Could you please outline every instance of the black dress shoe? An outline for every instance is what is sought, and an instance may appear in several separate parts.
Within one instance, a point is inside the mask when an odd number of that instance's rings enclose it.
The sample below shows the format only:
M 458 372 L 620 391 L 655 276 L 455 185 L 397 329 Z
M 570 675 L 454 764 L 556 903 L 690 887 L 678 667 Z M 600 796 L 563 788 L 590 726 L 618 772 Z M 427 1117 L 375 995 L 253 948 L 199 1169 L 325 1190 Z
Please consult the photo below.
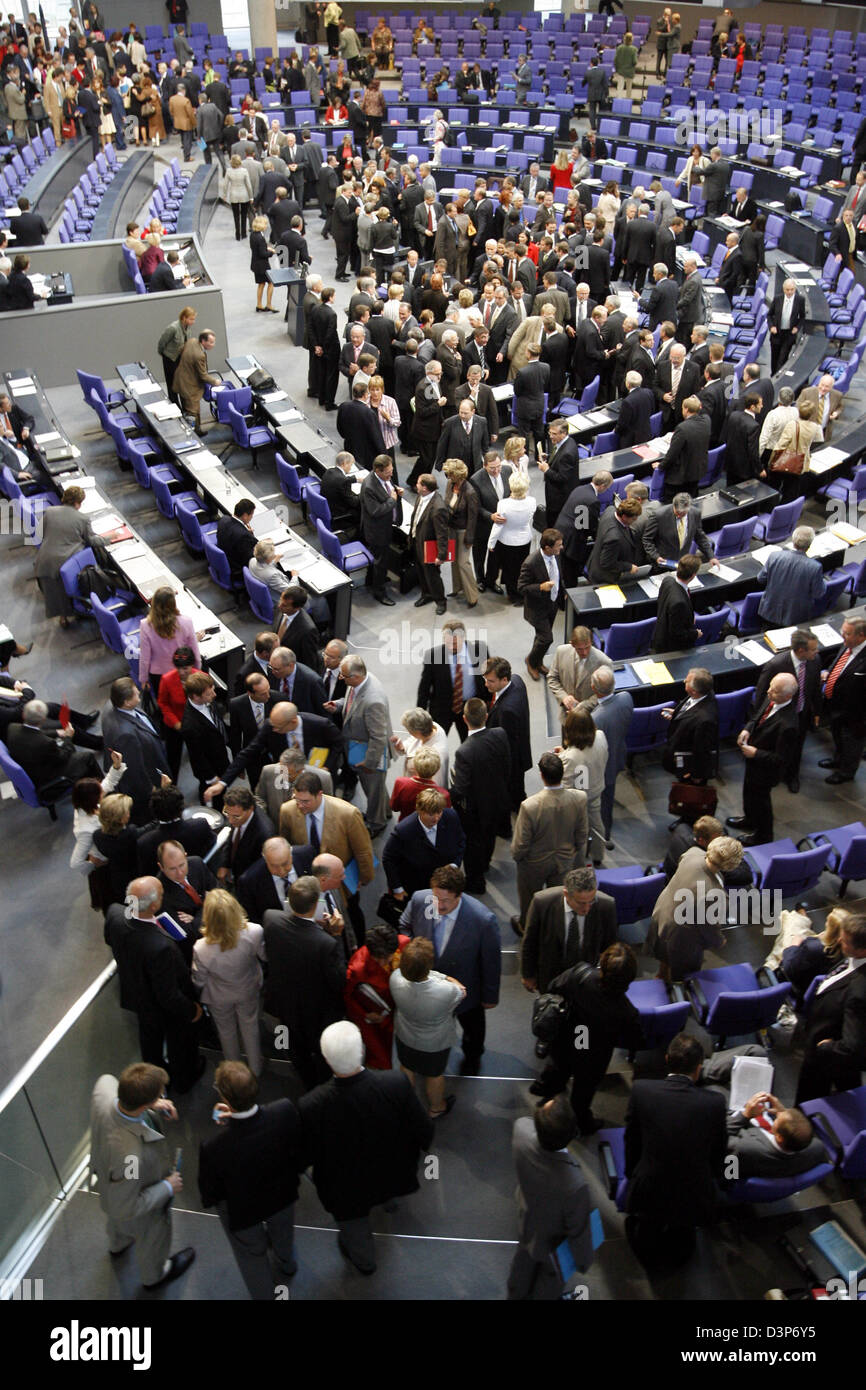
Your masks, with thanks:
M 423 595 L 415 601 L 414 605 L 417 609 L 429 603 L 435 602 L 432 595 Z
M 323 405 L 323 409 L 327 412 L 336 411 L 339 407 L 334 403 Z
M 765 841 L 761 839 L 754 833 L 747 833 L 739 836 L 740 843 L 745 847 L 750 847 L 765 843 Z
M 725 824 L 731 827 L 741 829 L 749 829 L 748 822 L 745 816 L 733 816 L 726 818 Z
M 361 1273 L 365 1275 L 370 1275 L 376 1272 L 376 1268 L 375 1262 L 369 1265 L 358 1263 L 344 1244 L 341 1236 L 338 1235 L 338 1246 L 341 1252 L 348 1261 Z
M 430 1115 L 432 1119 L 436 1120 L 444 1118 L 454 1107 L 457 1098 L 455 1094 L 451 1094 L 445 1097 L 445 1105 L 443 1110 L 435 1114 Z
M 436 614 L 440 616 L 444 615 L 446 612 L 446 604 L 443 600 L 436 603 Z
M 479 593 L 487 592 L 487 586 L 483 581 L 478 581 L 477 586 Z
M 833 773 L 825 779 L 826 784 L 837 785 L 853 781 L 855 779 L 837 771 Z
M 797 794 L 800 789 L 800 782 L 799 777 L 792 777 L 787 783 L 788 790 L 793 794 Z
M 383 593 L 379 594 L 373 594 L 376 601 L 385 606 L 395 606 L 395 600 L 391 598 L 388 594 Z
M 832 758 L 820 759 L 817 765 L 821 768 L 832 769 L 837 769 L 839 766 L 838 760 Z
M 504 591 L 501 585 L 493 583 L 486 586 L 488 591 L 497 595 L 502 595 Z
M 164 1286 L 182 1275 L 191 1265 L 195 1259 L 195 1250 L 191 1247 L 185 1247 L 170 1257 L 170 1267 L 160 1280 L 153 1284 L 143 1286 L 149 1290 L 157 1289 Z
M 480 1068 L 481 1062 L 480 1057 L 476 1058 L 468 1058 L 464 1056 L 461 1061 L 459 1067 L 459 1073 L 464 1076 L 477 1075 L 480 1073 Z
M 547 1088 L 540 1079 L 533 1082 L 529 1087 L 529 1093 L 535 1096 L 543 1097 L 547 1097 L 549 1093 Z
M 84 728 L 90 728 L 99 718 L 100 711 L 98 709 L 89 712 L 85 715 L 82 721 Z

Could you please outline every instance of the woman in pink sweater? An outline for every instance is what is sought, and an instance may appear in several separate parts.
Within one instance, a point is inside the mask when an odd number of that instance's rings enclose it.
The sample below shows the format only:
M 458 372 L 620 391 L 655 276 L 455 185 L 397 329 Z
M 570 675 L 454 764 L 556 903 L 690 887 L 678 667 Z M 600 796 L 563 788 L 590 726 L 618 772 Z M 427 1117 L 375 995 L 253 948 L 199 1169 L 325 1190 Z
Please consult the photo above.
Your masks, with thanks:
M 142 620 L 140 631 L 140 648 L 139 679 L 142 686 L 149 683 L 154 695 L 158 694 L 161 675 L 173 669 L 173 654 L 178 647 L 189 647 L 194 655 L 194 667 L 200 668 L 201 662 L 197 636 L 192 619 L 179 613 L 174 591 L 166 586 L 155 591 L 152 597 L 148 616 Z

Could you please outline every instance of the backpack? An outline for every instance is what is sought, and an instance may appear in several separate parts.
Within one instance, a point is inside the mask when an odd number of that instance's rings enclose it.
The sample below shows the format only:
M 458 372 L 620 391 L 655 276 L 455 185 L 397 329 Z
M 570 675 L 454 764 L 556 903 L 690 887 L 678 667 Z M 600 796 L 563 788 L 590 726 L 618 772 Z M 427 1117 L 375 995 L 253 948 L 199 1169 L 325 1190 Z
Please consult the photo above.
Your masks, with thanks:
M 531 1031 L 536 1040 L 536 1057 L 543 1058 L 548 1055 L 552 1046 L 564 1032 L 567 1013 L 567 1005 L 563 997 L 557 994 L 545 993 L 534 999 L 531 1024 Z
M 115 591 L 113 583 L 105 571 L 96 565 L 90 564 L 83 567 L 78 576 L 78 593 L 83 598 L 87 598 L 94 593 L 101 602 L 104 602 L 113 596 Z

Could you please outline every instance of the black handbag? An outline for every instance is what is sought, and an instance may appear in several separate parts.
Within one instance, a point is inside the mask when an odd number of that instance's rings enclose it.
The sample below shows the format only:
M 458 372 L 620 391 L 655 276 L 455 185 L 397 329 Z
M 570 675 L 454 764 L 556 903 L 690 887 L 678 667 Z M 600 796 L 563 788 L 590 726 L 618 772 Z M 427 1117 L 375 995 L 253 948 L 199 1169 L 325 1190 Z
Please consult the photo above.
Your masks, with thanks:
M 247 379 L 247 384 L 253 392 L 263 393 L 270 392 L 276 389 L 276 384 L 273 378 L 267 371 L 262 368 L 256 368 Z

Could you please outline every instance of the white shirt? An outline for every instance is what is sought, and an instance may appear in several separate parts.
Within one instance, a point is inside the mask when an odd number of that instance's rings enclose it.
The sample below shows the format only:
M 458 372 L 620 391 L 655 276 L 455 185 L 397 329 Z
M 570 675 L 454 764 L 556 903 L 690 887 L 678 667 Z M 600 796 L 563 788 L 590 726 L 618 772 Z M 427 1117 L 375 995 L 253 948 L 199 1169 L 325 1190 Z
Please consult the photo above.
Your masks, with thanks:
M 422 518 L 424 512 L 435 494 L 431 493 L 420 496 L 411 523 L 411 534 L 415 534 Z
M 586 915 L 575 914 L 569 905 L 565 897 L 563 897 L 564 919 L 564 941 L 567 949 L 572 920 L 572 916 L 576 916 L 577 922 L 579 946 L 582 946 L 584 938 Z
M 846 979 L 853 971 L 866 965 L 866 958 L 859 958 L 846 957 L 846 969 L 827 977 L 817 988 L 816 993 L 820 994 L 840 981 Z
M 548 596 L 551 601 L 555 602 L 558 596 L 559 584 L 559 569 L 557 563 L 556 557 L 552 555 L 546 555 L 542 552 L 549 578 L 553 585 L 552 589 L 549 591 Z
M 287 896 L 286 890 L 287 886 L 283 877 L 276 875 L 272 875 L 274 886 L 282 906 L 285 907 Z M 297 877 L 295 870 L 292 867 L 286 877 L 289 884 L 294 883 Z

